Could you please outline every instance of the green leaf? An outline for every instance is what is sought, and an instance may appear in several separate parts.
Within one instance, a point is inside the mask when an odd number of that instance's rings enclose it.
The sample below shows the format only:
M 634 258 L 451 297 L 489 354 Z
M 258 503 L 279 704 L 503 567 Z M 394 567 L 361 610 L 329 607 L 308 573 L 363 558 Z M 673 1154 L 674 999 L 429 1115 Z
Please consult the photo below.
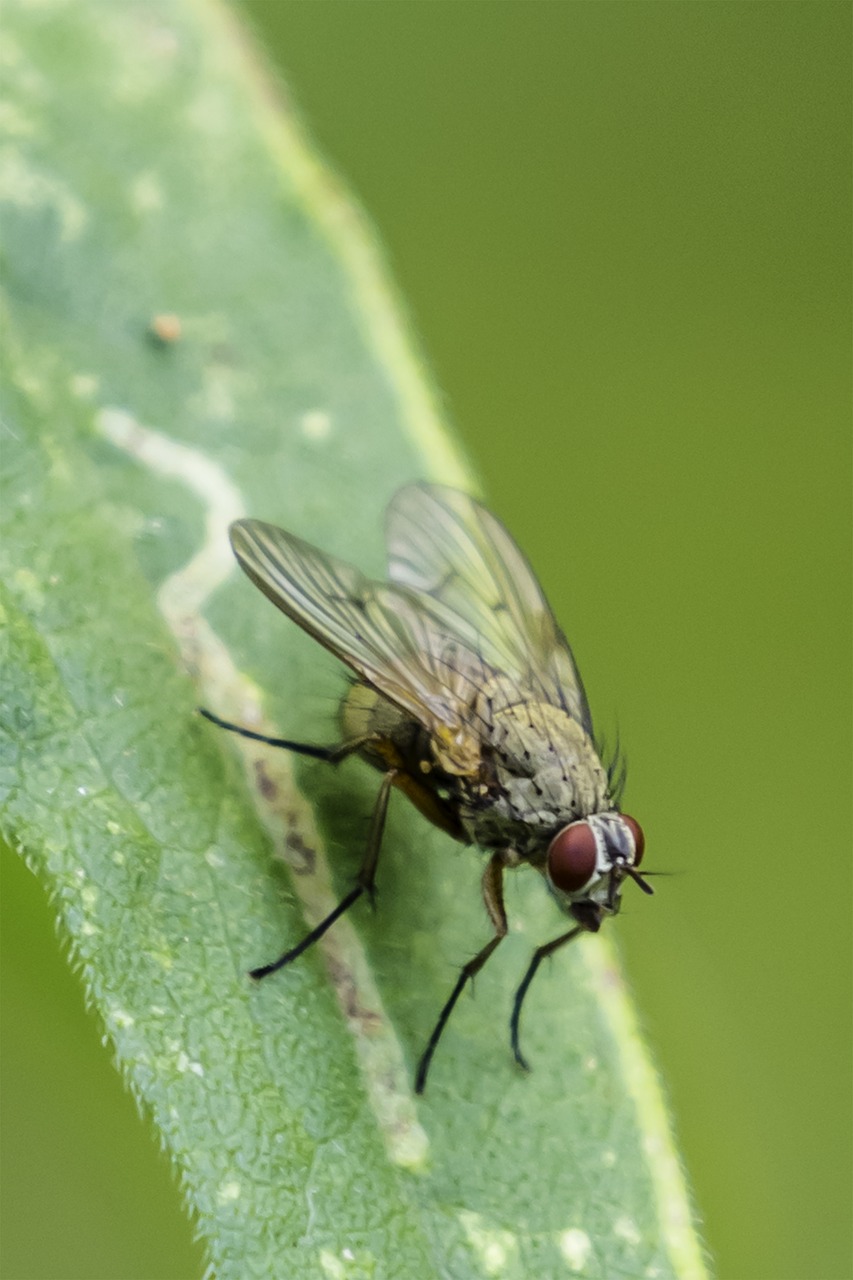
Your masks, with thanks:
M 449 1023 L 423 1100 L 412 1095 L 412 1071 L 459 964 L 487 939 L 476 854 L 456 846 L 395 798 L 383 851 L 378 911 L 360 905 L 295 966 L 256 987 L 246 978 L 329 907 L 356 867 L 377 779 L 354 761 L 334 770 L 220 734 L 195 713 L 199 702 L 234 720 L 316 741 L 335 740 L 335 703 L 345 683 L 332 660 L 278 614 L 234 569 L 225 529 L 241 513 L 273 520 L 376 573 L 382 569 L 381 511 L 400 483 L 424 476 L 477 487 L 441 422 L 361 217 L 306 144 L 284 94 L 273 95 L 258 54 L 214 0 L 163 0 L 143 6 L 77 2 L 7 5 L 4 22 L 7 94 L 0 176 L 4 236 L 3 517 L 2 830 L 44 883 L 123 1075 L 163 1136 L 218 1277 L 704 1276 L 704 1266 L 661 1095 L 608 941 L 587 938 L 536 980 L 523 1027 L 534 1073 L 522 1079 L 508 1054 L 506 1026 L 512 994 L 533 946 L 562 928 L 536 877 L 519 872 L 508 889 L 513 932 Z

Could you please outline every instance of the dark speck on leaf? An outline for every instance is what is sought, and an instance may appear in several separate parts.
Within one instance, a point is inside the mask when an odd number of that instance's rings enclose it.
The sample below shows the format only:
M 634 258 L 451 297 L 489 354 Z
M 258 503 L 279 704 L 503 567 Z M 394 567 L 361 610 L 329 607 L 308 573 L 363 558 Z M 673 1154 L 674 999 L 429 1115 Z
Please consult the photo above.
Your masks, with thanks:
M 295 875 L 310 875 L 314 873 L 316 862 L 316 852 L 310 845 L 306 844 L 297 832 L 291 831 L 286 838 L 287 862 Z
M 277 798 L 278 792 L 278 788 L 276 784 L 269 776 L 266 771 L 263 761 L 259 760 L 255 762 L 255 777 L 258 789 L 265 800 L 272 802 Z

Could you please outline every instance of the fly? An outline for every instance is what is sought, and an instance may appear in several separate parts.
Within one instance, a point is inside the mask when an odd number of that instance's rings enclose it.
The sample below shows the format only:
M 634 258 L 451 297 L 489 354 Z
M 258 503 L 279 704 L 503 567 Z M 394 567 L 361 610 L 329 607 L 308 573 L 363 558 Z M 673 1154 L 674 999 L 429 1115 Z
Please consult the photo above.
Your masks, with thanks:
M 509 1028 L 515 1062 L 528 1068 L 518 1041 L 522 1003 L 542 960 L 584 932 L 597 932 L 605 918 L 619 911 L 623 881 L 630 878 L 647 894 L 653 889 L 637 870 L 645 847 L 640 824 L 619 810 L 622 778 L 613 778 L 600 761 L 585 692 L 568 644 L 525 557 L 502 524 L 475 499 L 447 487 L 419 483 L 398 491 L 387 512 L 388 582 L 371 581 L 352 566 L 273 525 L 248 518 L 230 526 L 231 545 L 243 571 L 277 607 L 352 669 L 356 677 L 340 706 L 341 742 L 329 747 L 267 737 L 203 712 L 212 722 L 246 737 L 334 763 L 355 754 L 382 773 L 362 865 L 351 890 L 325 919 L 275 961 L 251 971 L 258 980 L 289 964 L 316 942 L 362 895 L 372 896 L 390 793 L 395 786 L 435 825 L 461 842 L 489 852 L 482 879 L 483 898 L 493 936 L 462 969 L 419 1060 L 414 1088 L 422 1094 L 434 1052 L 457 1000 L 508 932 L 502 889 L 505 869 L 527 863 L 536 869 L 572 925 L 534 953 L 515 996 Z

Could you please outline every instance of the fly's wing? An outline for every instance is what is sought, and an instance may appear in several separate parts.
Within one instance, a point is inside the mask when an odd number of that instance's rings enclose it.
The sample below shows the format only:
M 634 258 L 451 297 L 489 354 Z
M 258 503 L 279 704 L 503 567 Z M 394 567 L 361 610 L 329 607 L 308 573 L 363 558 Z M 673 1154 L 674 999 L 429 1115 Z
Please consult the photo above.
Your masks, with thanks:
M 476 635 L 475 649 L 487 661 L 519 680 L 526 690 L 565 710 L 592 735 L 591 718 L 584 690 L 567 641 L 555 619 L 529 563 L 503 525 L 479 503 L 462 492 L 443 486 L 422 484 L 409 486 L 397 492 L 388 510 L 386 532 L 391 583 L 427 595 L 444 606 Z
M 476 635 L 464 619 L 456 619 L 445 604 L 401 586 L 379 584 L 359 572 L 356 568 L 273 525 L 251 519 L 236 521 L 230 528 L 231 543 L 238 562 L 249 577 L 277 607 L 431 733 L 444 750 L 444 759 L 453 772 L 468 773 L 480 751 L 470 726 L 471 712 L 478 690 L 491 673 L 476 649 Z

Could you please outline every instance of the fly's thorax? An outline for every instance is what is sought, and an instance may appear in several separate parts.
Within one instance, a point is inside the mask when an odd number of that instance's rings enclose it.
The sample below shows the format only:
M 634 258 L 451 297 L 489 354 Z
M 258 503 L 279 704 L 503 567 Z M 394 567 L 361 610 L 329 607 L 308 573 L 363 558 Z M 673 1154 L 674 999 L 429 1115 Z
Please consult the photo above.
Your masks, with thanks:
M 608 778 L 590 738 L 581 725 L 559 707 L 520 696 L 518 686 L 498 679 L 485 687 L 477 711 L 483 731 L 488 770 L 487 785 L 472 791 L 461 817 L 473 840 L 485 847 L 513 844 L 525 859 L 537 865 L 543 864 L 549 841 L 555 832 L 574 819 L 609 808 Z
M 497 780 L 518 813 L 527 814 L 540 825 L 550 825 L 600 811 L 608 806 L 608 779 L 591 739 L 582 726 L 559 708 L 547 703 L 519 701 L 494 714 L 492 742 Z

